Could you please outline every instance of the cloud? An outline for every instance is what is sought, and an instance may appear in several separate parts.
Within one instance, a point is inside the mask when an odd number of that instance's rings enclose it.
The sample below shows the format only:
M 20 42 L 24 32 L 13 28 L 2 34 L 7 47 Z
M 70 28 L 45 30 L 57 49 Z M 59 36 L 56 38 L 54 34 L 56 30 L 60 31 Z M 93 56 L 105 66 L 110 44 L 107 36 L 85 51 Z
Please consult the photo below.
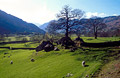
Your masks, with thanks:
M 117 14 L 113 14 L 113 16 L 120 16 Z
M 104 13 L 93 12 L 95 13 L 89 12 L 87 12 L 85 18 L 90 18 L 94 16 L 101 17 L 106 17 L 108 15 Z

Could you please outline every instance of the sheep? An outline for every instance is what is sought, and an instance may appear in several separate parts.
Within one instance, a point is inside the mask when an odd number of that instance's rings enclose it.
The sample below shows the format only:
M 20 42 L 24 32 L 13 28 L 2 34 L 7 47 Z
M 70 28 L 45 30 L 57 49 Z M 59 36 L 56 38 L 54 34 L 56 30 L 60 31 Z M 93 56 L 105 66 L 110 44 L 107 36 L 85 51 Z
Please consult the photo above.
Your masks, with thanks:
M 34 62 L 35 60 L 36 59 L 31 59 L 31 62 Z
M 70 73 L 67 73 L 66 77 L 70 77 L 74 75 Z
M 86 77 L 89 77 L 87 74 Z
M 85 61 L 82 61 L 82 66 L 85 67 Z
M 8 54 L 9 53 L 4 53 L 4 55 Z
M 13 64 L 13 61 L 11 61 L 10 64 Z

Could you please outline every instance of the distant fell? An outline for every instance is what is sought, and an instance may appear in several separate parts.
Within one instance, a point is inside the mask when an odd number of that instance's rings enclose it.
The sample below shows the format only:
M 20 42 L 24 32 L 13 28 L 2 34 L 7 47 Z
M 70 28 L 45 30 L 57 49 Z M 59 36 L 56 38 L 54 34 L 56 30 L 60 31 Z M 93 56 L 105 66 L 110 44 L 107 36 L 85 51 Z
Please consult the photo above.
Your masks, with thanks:
M 108 31 L 109 30 L 113 30 L 120 29 L 120 16 L 111 16 L 103 18 L 104 20 L 104 22 L 107 26 Z
M 0 34 L 4 34 L 17 33 L 21 33 L 26 32 L 33 33 L 31 32 L 43 34 L 46 32 L 35 25 L 31 23 L 28 23 L 19 18 L 12 15 L 8 14 L 5 12 L 1 10 L 0 11 Z
M 44 30 L 45 32 L 47 27 L 49 23 L 48 21 L 47 23 L 45 23 L 39 26 L 39 28 Z

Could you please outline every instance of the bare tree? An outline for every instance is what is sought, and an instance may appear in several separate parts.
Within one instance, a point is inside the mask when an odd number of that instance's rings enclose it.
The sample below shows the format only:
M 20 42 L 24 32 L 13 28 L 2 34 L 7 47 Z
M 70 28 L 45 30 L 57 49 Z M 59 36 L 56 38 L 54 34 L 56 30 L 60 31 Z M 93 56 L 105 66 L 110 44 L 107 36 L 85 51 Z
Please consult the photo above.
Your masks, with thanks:
M 98 35 L 98 31 L 101 30 L 106 27 L 106 24 L 102 22 L 104 21 L 102 19 L 97 17 L 93 17 L 93 18 L 88 19 L 87 24 L 89 27 L 93 27 L 91 28 L 93 31 L 95 39 L 97 39 Z
M 58 22 L 58 27 L 59 25 L 58 29 L 65 29 L 66 33 L 65 31 L 65 37 L 68 37 L 70 28 L 79 24 L 80 24 L 79 21 L 84 15 L 84 11 L 77 9 L 73 9 L 73 10 L 67 5 L 65 5 L 60 12 L 60 13 L 57 14 Z

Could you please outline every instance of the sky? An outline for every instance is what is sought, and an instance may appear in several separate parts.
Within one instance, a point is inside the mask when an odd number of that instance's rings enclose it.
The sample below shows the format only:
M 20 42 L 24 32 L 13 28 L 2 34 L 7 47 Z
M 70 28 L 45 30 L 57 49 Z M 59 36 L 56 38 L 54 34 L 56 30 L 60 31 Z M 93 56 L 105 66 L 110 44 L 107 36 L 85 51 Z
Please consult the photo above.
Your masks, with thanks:
M 13 15 L 24 20 L 25 21 L 36 24 L 39 25 L 37 24 L 42 24 L 50 21 L 51 20 L 57 19 L 56 18 L 56 14 L 61 10 L 64 5 L 68 5 L 73 9 L 80 9 L 84 11 L 85 11 L 86 15 L 86 18 L 90 18 L 92 16 L 97 16 L 101 17 L 112 16 L 120 15 L 120 0 L 0 0 L 0 10 L 2 10 L 8 13 L 9 14 Z

